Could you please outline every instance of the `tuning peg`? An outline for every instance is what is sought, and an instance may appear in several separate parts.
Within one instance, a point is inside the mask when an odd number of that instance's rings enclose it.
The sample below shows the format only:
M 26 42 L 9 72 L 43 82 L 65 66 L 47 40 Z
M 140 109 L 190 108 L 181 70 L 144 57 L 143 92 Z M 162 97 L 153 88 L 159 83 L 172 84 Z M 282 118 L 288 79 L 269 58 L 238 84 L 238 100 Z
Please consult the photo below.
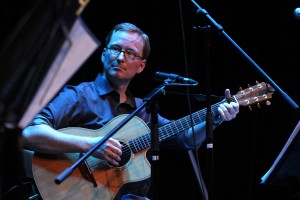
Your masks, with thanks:
M 248 107 L 250 111 L 252 111 L 252 107 L 249 105 Z
M 257 107 L 260 109 L 261 108 L 260 103 L 257 103 Z
M 259 84 L 259 81 L 256 80 L 255 83 L 258 84 Z
M 266 101 L 266 105 L 269 106 L 271 105 L 271 102 L 270 101 Z
M 242 87 L 239 87 L 239 91 L 242 91 L 243 90 Z

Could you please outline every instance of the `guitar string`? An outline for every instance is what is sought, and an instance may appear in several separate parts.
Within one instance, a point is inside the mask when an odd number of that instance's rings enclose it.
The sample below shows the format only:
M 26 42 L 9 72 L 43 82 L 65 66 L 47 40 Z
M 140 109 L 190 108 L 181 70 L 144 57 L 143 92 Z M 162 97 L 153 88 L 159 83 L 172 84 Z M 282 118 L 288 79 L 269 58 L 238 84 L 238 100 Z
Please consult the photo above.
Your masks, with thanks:
M 185 117 L 177 121 L 183 121 L 183 123 L 181 123 L 182 128 L 178 129 L 178 128 L 175 124 L 175 123 L 166 124 L 165 126 L 161 127 L 159 132 L 162 133 L 159 138 L 160 142 L 163 139 L 167 138 L 171 135 L 172 137 L 173 133 L 169 134 L 167 134 L 165 133 L 172 132 L 179 132 L 185 130 L 188 126 L 189 128 L 187 121 L 190 121 Z M 128 153 L 130 153 L 133 151 L 128 147 L 132 145 L 130 145 L 131 144 L 135 146 L 133 147 L 137 150 L 133 152 L 137 152 L 141 149 L 145 148 L 149 146 L 149 140 L 146 141 L 146 143 L 145 142 L 145 136 L 147 135 L 146 139 L 148 139 L 150 138 L 150 133 L 148 133 L 146 134 L 138 137 L 133 140 L 129 144 L 129 146 L 126 146 L 124 149 L 124 155 L 128 155 Z M 194 115 L 197 115 L 197 113 L 194 113 Z M 176 131 L 173 130 L 175 129 Z M 177 122 L 176 120 L 175 122 Z M 184 124 L 186 125 L 183 125 Z
M 174 135 L 174 133 L 178 133 L 187 129 L 190 127 L 190 120 L 189 116 L 185 116 L 185 117 L 165 125 L 159 128 L 159 141 L 161 141 Z M 121 158 L 129 156 L 133 153 L 137 153 L 141 150 L 145 149 L 150 146 L 150 133 L 146 133 L 136 138 L 125 143 L 122 148 L 122 153 Z M 205 110 L 207 109 L 203 109 L 194 113 L 192 113 L 192 119 L 194 124 L 198 124 L 205 120 L 201 119 L 206 116 Z M 219 102 L 219 103 L 212 105 L 212 111 L 214 115 L 218 107 L 222 102 Z M 98 164 L 98 160 L 93 159 L 92 161 L 88 161 L 90 167 L 91 166 L 95 166 Z M 182 126 L 179 129 L 177 125 L 176 127 L 176 122 L 181 122 L 182 120 L 182 123 L 178 123 Z M 233 98 L 232 96 L 231 101 Z
M 159 128 L 159 133 L 160 133 L 159 137 L 159 141 L 162 141 L 164 139 L 174 135 L 174 132 L 176 133 L 175 134 L 181 131 L 188 129 L 190 124 L 190 120 L 189 116 L 186 116 L 178 120 L 174 121 L 174 123 L 167 124 Z M 145 149 L 150 146 L 150 133 L 146 133 L 146 134 L 140 136 L 132 140 L 125 143 L 126 145 L 122 147 L 122 153 L 121 160 L 123 156 L 128 156 L 132 154 L 133 153 L 139 152 L 140 150 Z M 239 94 L 237 94 L 229 98 L 230 101 L 239 102 L 242 100 L 238 100 L 241 96 L 245 96 L 250 93 L 255 91 L 255 90 L 260 88 L 264 88 L 261 84 L 257 84 L 257 88 L 250 88 L 247 91 L 245 90 Z M 206 112 L 202 112 L 206 110 L 207 109 L 203 109 L 192 114 L 192 121 L 193 119 L 194 124 L 198 124 L 202 122 L 202 118 L 206 116 Z M 215 104 L 211 106 L 212 111 L 215 117 L 216 114 L 213 112 L 217 111 L 217 108 L 223 101 L 220 102 Z M 183 121 L 183 123 L 180 123 L 181 127 L 182 128 L 175 127 L 177 131 L 174 131 L 174 126 L 176 122 L 180 122 Z M 247 103 L 251 103 L 249 101 L 249 99 Z M 133 151 L 133 148 L 135 148 L 135 151 Z M 196 122 L 194 122 L 195 119 Z
M 174 135 L 174 131 L 176 133 L 186 130 L 190 127 L 191 121 L 189 117 L 190 116 L 185 116 L 185 117 L 165 125 L 159 128 L 159 133 L 160 133 L 159 137 L 159 141 L 161 141 Z M 150 133 L 146 133 L 146 134 L 139 136 L 134 139 L 127 142 L 125 142 L 125 144 L 122 148 L 122 153 L 121 158 L 125 156 L 127 157 L 133 153 L 137 153 L 141 150 L 148 148 L 150 145 Z M 193 125 L 194 124 L 198 124 L 205 121 L 201 119 L 207 116 L 205 110 L 207 109 L 203 109 L 192 114 Z M 244 94 L 237 94 L 229 98 L 231 100 L 229 101 L 234 101 L 236 102 L 241 96 L 245 96 L 248 92 L 244 92 Z M 218 107 L 223 101 L 220 102 L 215 104 L 211 106 L 212 111 L 215 117 L 215 111 L 216 113 Z M 176 122 L 181 122 L 182 120 L 182 123 L 180 123 L 181 127 L 182 128 L 178 128 L 178 126 L 174 126 Z M 90 166 L 95 166 L 98 162 L 99 161 L 94 161 L 92 165 Z M 248 93 L 255 91 L 253 90 Z M 176 129 L 176 131 L 173 130 Z
M 122 148 L 122 152 L 121 159 L 122 159 L 129 156 L 133 153 L 139 152 L 141 150 L 145 149 L 150 146 L 150 133 L 146 133 L 146 134 L 140 136 L 136 138 L 125 143 Z M 160 133 L 159 137 L 159 141 L 166 139 L 164 138 L 168 138 L 176 133 L 183 131 L 189 128 L 190 121 L 187 115 L 184 117 L 175 121 L 175 123 L 171 123 L 167 124 L 166 125 L 159 128 L 159 133 Z M 198 111 L 192 114 L 193 116 L 193 121 L 198 124 L 199 119 L 194 120 L 196 116 L 198 118 L 205 117 L 205 114 L 201 114 L 201 112 L 199 111 L 203 111 L 203 110 Z M 99 164 L 99 160 L 97 159 L 92 159 L 87 161 L 89 166 L 91 167 L 95 167 Z M 181 128 L 176 127 L 176 125 L 173 125 L 177 122 L 179 122 L 182 121 L 184 122 L 180 123 L 181 127 Z M 213 105 L 212 106 L 212 110 L 216 109 L 220 103 L 217 104 Z M 204 120 L 200 119 L 199 123 Z
M 148 133 L 134 139 L 134 140 L 129 141 L 129 145 L 128 143 L 126 143 L 127 145 L 123 148 L 122 149 L 122 155 L 123 155 L 127 156 L 133 152 L 135 153 L 139 151 L 148 147 L 149 147 L 149 142 L 150 134 Z M 190 127 L 190 117 L 186 116 L 174 122 L 178 122 L 183 121 L 185 125 L 184 126 L 181 122 L 180 125 L 182 126 L 179 130 L 177 125 L 176 127 L 174 123 L 166 124 L 166 125 L 158 129 L 162 129 L 158 132 L 163 133 L 159 136 L 159 140 L 162 141 L 162 140 L 171 136 L 174 135 L 172 132 L 177 132 L 183 131 Z M 202 122 L 201 118 L 205 117 L 206 114 L 201 114 L 204 112 L 200 112 L 204 110 L 199 111 L 192 114 L 194 116 L 192 119 L 197 121 L 193 124 L 198 124 Z M 212 111 L 215 116 L 215 112 L 217 111 L 217 107 L 222 103 L 222 101 L 218 103 L 213 105 L 212 106 Z M 236 100 L 234 96 L 230 98 L 230 101 L 236 101 Z M 134 152 L 130 146 L 132 146 L 136 149 Z M 242 96 L 237 94 L 236 97 L 238 98 Z M 174 131 L 175 128 L 178 131 Z M 145 140 L 145 136 L 146 138 L 148 140 Z

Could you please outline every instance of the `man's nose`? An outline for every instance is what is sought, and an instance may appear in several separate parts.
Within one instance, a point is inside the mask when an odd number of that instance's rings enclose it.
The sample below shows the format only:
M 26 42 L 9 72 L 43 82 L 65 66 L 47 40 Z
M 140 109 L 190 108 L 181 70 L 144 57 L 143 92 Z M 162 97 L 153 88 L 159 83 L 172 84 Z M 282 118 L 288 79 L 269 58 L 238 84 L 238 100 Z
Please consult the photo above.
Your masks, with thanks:
M 120 51 L 119 55 L 117 57 L 118 59 L 122 59 L 122 60 L 126 59 L 125 54 L 125 52 L 124 51 Z

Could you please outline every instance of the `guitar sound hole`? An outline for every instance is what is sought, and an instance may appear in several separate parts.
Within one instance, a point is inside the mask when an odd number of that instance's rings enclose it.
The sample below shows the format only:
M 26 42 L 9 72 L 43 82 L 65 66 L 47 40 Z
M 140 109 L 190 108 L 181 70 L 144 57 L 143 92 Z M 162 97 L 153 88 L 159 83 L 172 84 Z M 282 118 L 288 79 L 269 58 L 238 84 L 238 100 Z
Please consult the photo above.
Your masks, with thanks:
M 121 161 L 119 163 L 119 167 L 126 165 L 130 159 L 132 154 L 131 150 L 127 144 L 123 142 L 120 141 L 120 142 L 122 145 L 122 150 Z

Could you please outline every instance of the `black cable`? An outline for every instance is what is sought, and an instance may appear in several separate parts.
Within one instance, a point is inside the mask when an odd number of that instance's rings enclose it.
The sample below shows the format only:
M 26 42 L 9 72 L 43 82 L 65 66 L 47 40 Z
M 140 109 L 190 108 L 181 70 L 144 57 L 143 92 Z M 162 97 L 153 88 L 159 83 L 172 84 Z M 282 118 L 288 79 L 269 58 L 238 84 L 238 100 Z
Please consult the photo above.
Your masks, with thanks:
M 3 200 L 5 200 L 7 197 L 9 200 L 8 196 L 13 192 L 18 189 L 22 187 L 30 184 L 31 185 L 34 187 L 35 187 L 35 184 L 33 180 L 29 180 L 31 181 L 25 181 L 20 183 L 16 185 L 15 185 L 6 191 L 3 196 Z M 39 194 L 35 194 L 31 195 L 31 196 L 26 199 L 28 200 L 35 199 L 39 197 Z
M 189 154 L 192 164 L 194 164 L 194 160 L 196 163 L 198 172 L 196 172 L 195 166 L 194 169 L 197 176 L 200 189 L 201 189 L 202 193 L 204 199 L 207 199 L 207 190 L 202 176 L 201 175 L 201 171 L 199 162 L 199 158 L 197 148 L 195 136 L 194 124 L 192 118 L 192 113 L 191 104 L 189 87 L 186 87 L 187 98 L 188 106 L 189 111 L 190 115 L 191 126 L 193 137 L 195 149 L 194 150 L 195 155 L 195 159 L 192 157 L 194 154 L 191 155 L 192 151 L 191 154 L 189 151 Z M 182 12 L 181 0 L 179 0 L 179 8 L 181 24 L 182 36 L 183 47 L 184 53 L 185 71 L 186 77 L 189 77 L 188 72 L 187 62 L 186 43 L 185 39 L 184 26 Z

